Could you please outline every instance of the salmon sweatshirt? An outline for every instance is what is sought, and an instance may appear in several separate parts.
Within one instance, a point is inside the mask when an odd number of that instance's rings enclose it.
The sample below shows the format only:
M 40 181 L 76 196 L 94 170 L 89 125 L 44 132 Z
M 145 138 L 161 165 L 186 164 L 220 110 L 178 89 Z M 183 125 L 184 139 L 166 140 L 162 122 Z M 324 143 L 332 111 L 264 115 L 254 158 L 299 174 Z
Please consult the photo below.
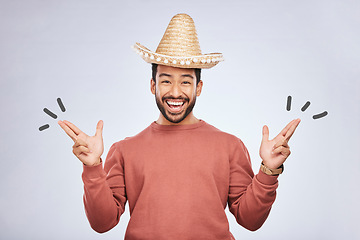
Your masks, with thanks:
M 239 138 L 224 132 L 201 120 L 197 123 L 188 125 L 160 125 L 154 122 L 144 130 L 135 136 L 127 138 L 112 145 L 108 153 L 104 165 L 90 166 L 84 166 L 82 177 L 84 184 L 84 203 L 86 214 L 92 228 L 99 233 L 105 232 L 116 226 L 128 202 L 130 213 L 130 218 L 125 235 L 125 240 L 160 240 L 165 239 L 188 240 L 192 239 L 217 240 L 229 240 L 231 235 L 228 220 L 224 210 L 227 205 L 239 224 L 247 229 L 254 231 L 261 227 L 268 215 L 276 196 L 276 191 L 278 184 L 277 176 L 269 176 L 260 171 L 255 176 L 252 170 L 250 158 L 247 149 Z

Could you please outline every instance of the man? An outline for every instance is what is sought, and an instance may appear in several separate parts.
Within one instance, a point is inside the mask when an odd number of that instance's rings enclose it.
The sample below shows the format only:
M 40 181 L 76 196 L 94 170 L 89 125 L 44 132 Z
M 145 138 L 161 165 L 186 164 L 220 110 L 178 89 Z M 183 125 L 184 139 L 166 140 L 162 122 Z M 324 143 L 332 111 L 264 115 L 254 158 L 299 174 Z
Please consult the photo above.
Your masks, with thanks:
M 151 92 L 155 95 L 156 103 L 160 111 L 159 119 L 137 135 L 115 143 L 111 146 L 103 169 L 101 158 L 103 151 L 103 142 L 102 137 L 103 121 L 98 122 L 95 136 L 88 136 L 69 121 L 59 121 L 60 126 L 74 140 L 73 153 L 83 162 L 84 202 L 87 217 L 93 229 L 98 232 L 108 231 L 118 223 L 128 200 L 131 217 L 124 238 L 129 240 L 146 239 L 234 239 L 229 230 L 229 224 L 224 210 L 228 204 L 238 223 L 249 230 L 255 230 L 261 227 L 268 215 L 275 199 L 278 175 L 282 172 L 284 162 L 290 153 L 288 142 L 299 123 L 299 119 L 291 121 L 273 140 L 269 140 L 269 129 L 264 125 L 260 154 L 263 161 L 258 174 L 254 176 L 248 152 L 242 141 L 232 135 L 222 132 L 204 121 L 197 119 L 192 111 L 197 97 L 201 94 L 203 83 L 200 78 L 200 69 L 213 67 L 223 58 L 220 53 L 208 54 L 201 54 L 193 21 L 187 14 L 177 14 L 171 21 L 155 53 L 137 43 L 134 48 L 144 60 L 153 64 L 153 76 L 151 80 Z

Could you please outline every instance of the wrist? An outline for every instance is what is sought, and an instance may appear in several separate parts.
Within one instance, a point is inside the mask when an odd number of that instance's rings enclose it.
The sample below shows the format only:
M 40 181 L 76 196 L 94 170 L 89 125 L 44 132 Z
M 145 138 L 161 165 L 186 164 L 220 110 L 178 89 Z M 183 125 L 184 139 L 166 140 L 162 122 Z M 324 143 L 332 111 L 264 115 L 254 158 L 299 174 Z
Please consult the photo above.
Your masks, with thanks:
M 98 160 L 93 163 L 91 163 L 87 164 L 83 163 L 85 166 L 96 166 L 101 164 L 102 163 L 102 159 L 100 157 Z
M 102 163 L 102 159 L 100 157 L 99 160 L 95 162 L 92 166 L 96 166 L 101 164 Z
M 267 166 L 262 162 L 260 168 L 261 171 L 268 175 L 275 176 L 273 175 L 278 175 L 282 173 L 283 173 L 284 169 L 284 165 L 282 164 L 280 167 L 276 168 L 271 168 Z

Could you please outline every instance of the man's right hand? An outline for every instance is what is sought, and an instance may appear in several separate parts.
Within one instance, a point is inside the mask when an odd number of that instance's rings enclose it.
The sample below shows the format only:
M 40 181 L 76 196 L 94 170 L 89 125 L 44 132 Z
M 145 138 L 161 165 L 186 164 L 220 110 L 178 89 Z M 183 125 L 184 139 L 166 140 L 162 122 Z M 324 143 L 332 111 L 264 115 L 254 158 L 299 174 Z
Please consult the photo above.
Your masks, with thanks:
M 73 148 L 73 152 L 78 159 L 86 165 L 93 166 L 97 165 L 101 163 L 101 156 L 103 152 L 104 148 L 102 136 L 103 124 L 102 120 L 99 121 L 96 128 L 96 132 L 94 136 L 89 136 L 84 133 L 72 123 L 68 121 L 64 120 L 65 121 L 58 121 L 59 125 L 74 142 Z

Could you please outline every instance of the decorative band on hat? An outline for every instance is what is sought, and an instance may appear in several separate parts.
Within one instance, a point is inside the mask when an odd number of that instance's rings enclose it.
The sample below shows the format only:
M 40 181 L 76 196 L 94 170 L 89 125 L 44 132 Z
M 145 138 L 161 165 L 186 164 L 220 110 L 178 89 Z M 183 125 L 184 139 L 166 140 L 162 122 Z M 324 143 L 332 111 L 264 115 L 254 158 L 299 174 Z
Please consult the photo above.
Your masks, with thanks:
M 142 57 L 145 61 L 150 62 L 158 62 L 160 65 L 162 62 L 166 64 L 170 64 L 191 65 L 192 63 L 199 64 L 206 64 L 217 63 L 221 61 L 224 61 L 223 55 L 220 53 L 206 54 L 200 56 L 184 57 L 176 57 L 164 55 L 152 52 L 150 50 L 143 48 L 136 44 L 132 46 L 132 47 L 136 53 Z

